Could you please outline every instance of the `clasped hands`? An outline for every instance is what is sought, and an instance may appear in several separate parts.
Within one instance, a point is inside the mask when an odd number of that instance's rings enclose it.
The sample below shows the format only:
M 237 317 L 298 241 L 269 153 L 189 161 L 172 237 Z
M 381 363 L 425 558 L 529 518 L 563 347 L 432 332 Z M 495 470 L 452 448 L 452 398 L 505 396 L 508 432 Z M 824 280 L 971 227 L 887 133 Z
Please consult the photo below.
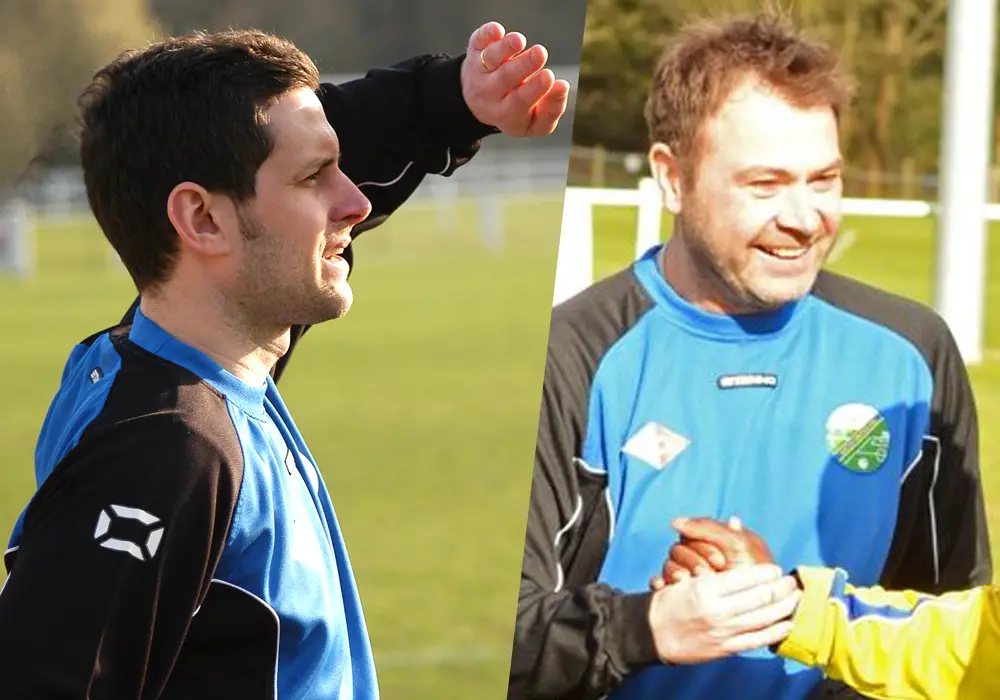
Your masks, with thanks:
M 705 662 L 737 653 L 780 643 L 791 631 L 791 619 L 801 595 L 796 577 L 782 574 L 765 542 L 735 519 L 727 523 L 707 518 L 688 518 L 674 521 L 673 525 L 681 537 L 673 546 L 660 574 L 650 579 L 652 593 L 648 613 L 650 628 L 657 651 L 663 662 L 677 664 Z

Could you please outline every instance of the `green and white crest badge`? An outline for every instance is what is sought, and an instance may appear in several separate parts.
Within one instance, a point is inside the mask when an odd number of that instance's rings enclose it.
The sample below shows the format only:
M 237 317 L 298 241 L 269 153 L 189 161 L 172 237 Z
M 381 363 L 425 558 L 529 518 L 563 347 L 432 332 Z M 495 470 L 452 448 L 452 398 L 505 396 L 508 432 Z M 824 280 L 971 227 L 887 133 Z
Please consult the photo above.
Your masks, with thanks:
M 885 419 L 874 407 L 856 402 L 839 406 L 829 416 L 826 423 L 826 443 L 831 454 L 844 467 L 857 473 L 871 473 L 877 471 L 885 462 L 888 456 L 890 444 L 890 429 Z

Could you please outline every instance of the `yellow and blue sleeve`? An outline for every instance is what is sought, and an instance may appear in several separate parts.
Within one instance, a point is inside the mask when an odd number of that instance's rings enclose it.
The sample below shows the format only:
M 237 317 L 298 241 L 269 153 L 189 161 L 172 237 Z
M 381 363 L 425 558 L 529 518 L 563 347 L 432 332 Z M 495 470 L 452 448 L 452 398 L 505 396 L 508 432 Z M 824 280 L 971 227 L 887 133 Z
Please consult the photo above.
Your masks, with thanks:
M 845 571 L 804 567 L 796 571 L 805 592 L 794 617 L 793 633 L 776 649 L 780 655 L 823 669 L 828 676 L 842 681 L 863 694 L 884 700 L 908 700 L 922 698 L 975 700 L 1000 697 L 1000 589 L 987 586 L 936 596 L 909 591 L 888 591 L 879 587 L 856 587 L 848 583 Z

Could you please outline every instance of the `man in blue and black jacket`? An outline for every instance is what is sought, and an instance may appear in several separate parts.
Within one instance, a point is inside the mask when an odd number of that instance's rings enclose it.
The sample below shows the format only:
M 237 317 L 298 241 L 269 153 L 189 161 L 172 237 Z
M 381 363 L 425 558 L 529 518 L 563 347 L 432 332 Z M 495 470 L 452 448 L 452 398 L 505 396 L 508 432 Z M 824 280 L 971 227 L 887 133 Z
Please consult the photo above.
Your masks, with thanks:
M 525 40 L 491 23 L 473 35 L 465 57 L 420 57 L 343 86 L 323 85 L 311 60 L 288 42 L 260 32 L 236 31 L 174 38 L 125 54 L 100 71 L 81 97 L 81 159 L 93 214 L 137 285 L 141 297 L 122 324 L 93 335 L 73 348 L 35 450 L 37 491 L 17 521 L 4 560 L 9 573 L 0 596 L 0 670 L 6 698 L 319 700 L 379 697 L 372 653 L 348 556 L 321 473 L 274 385 L 280 360 L 309 325 L 342 316 L 351 306 L 351 239 L 393 212 L 429 173 L 448 175 L 474 155 L 483 136 L 501 131 L 520 137 L 550 134 L 566 106 L 566 84 L 555 82 L 540 47 L 518 54 Z
M 925 307 L 821 269 L 839 228 L 842 181 L 837 124 L 853 90 L 832 49 L 804 38 L 777 17 L 708 21 L 681 32 L 655 71 L 646 112 L 651 137 L 650 162 L 676 226 L 672 237 L 624 270 L 596 284 L 553 310 L 534 465 L 509 690 L 510 699 L 542 699 L 685 700 L 727 698 L 783 700 L 856 694 L 813 670 L 765 650 L 786 636 L 796 585 L 777 578 L 755 587 L 747 581 L 701 577 L 651 592 L 648 587 L 677 539 L 670 522 L 688 516 L 741 520 L 765 537 L 782 569 L 811 566 L 846 569 L 855 584 L 940 593 L 990 583 L 991 565 L 978 462 L 976 412 L 965 366 L 945 322 Z

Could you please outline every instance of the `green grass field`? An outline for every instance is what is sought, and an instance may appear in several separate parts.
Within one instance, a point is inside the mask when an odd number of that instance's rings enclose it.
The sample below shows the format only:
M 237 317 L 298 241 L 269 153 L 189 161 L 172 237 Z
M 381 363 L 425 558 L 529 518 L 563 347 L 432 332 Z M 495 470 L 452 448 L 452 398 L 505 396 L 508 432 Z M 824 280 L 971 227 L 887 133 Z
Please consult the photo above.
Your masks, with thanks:
M 348 542 L 369 622 L 384 698 L 504 697 L 506 682 L 562 199 L 513 201 L 506 210 L 506 245 L 496 252 L 484 248 L 477 238 L 478 214 L 471 203 L 461 205 L 456 229 L 439 230 L 432 211 L 407 210 L 357 243 L 354 308 L 346 318 L 311 331 L 282 383 L 282 392 L 322 468 Z M 0 537 L 5 537 L 33 488 L 33 446 L 48 403 L 57 386 L 64 361 L 74 342 L 118 319 L 133 298 L 128 276 L 108 265 L 107 247 L 92 223 L 42 227 L 37 240 L 39 275 L 28 281 L 0 278 L 0 366 L 6 367 L 0 387 L 9 399 L 0 410 L 0 441 L 7 459 L 0 477 Z M 835 267 L 923 301 L 929 297 L 932 247 L 930 222 L 848 221 L 856 240 Z M 981 415 L 985 473 L 990 501 L 1000 503 L 1000 446 L 992 429 L 1000 417 L 1000 362 L 994 359 L 973 371 Z M 629 262 L 634 239 L 635 211 L 603 208 L 597 212 L 596 269 L 602 276 Z M 987 345 L 1000 349 L 1000 323 L 990 320 Z M 996 309 L 1000 275 L 990 283 L 990 308 Z M 992 509 L 994 532 L 1000 531 L 1000 509 Z
M 324 472 L 349 548 L 371 631 L 384 698 L 505 697 L 509 658 L 561 209 L 561 192 L 546 201 L 537 198 L 514 202 L 506 209 L 506 247 L 494 253 L 482 247 L 476 234 L 439 231 L 432 211 L 407 211 L 357 242 L 354 309 L 344 319 L 311 330 L 281 383 L 283 395 Z M 134 297 L 127 275 L 108 266 L 108 250 L 93 224 L 40 229 L 37 241 L 39 275 L 26 283 L 0 277 L 0 366 L 5 367 L 0 389 L 9 400 L 0 411 L 0 443 L 6 460 L 0 476 L 0 531 L 3 542 L 33 488 L 33 449 L 38 430 L 72 344 L 118 319 Z M 479 217 L 473 205 L 464 205 L 456 229 L 475 233 Z
M 842 237 L 848 245 L 831 258 L 830 269 L 925 303 L 931 301 L 934 269 L 934 220 L 898 219 L 862 217 L 846 217 L 842 227 Z M 976 398 L 980 425 L 981 462 L 996 570 L 1000 568 L 1000 420 L 1000 225 L 990 230 L 987 263 L 987 299 L 986 304 L 985 361 L 969 369 Z M 637 209 L 617 207 L 597 207 L 594 214 L 595 240 L 595 275 L 604 276 L 627 264 L 634 254 Z M 662 234 L 665 239 L 672 228 L 672 218 L 664 215 Z M 994 579 L 1000 582 L 1000 574 L 995 574 Z

